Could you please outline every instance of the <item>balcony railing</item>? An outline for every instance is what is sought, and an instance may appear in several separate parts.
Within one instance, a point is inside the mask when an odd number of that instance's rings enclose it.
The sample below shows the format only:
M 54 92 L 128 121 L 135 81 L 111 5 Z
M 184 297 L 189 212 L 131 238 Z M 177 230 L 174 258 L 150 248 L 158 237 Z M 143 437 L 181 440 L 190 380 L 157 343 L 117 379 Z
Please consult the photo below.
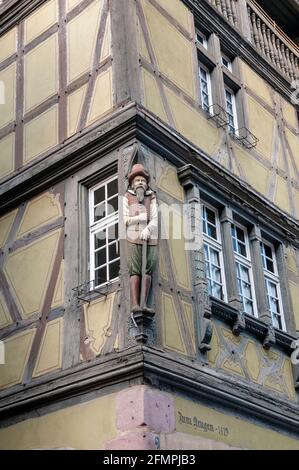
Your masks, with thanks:
M 207 0 L 211 5 L 220 12 L 232 26 L 240 31 L 244 28 L 244 16 L 249 15 L 245 20 L 249 22 L 247 23 L 248 32 L 247 37 L 261 54 L 289 81 L 299 80 L 299 48 L 278 26 L 266 13 L 258 4 L 255 0 L 247 0 L 247 2 L 243 0 Z M 247 12 L 243 10 L 247 8 Z
M 251 38 L 252 42 L 262 55 L 264 55 L 270 63 L 291 81 L 299 78 L 299 49 L 297 45 L 291 41 L 291 40 L 276 24 L 258 5 L 256 2 L 251 0 L 247 2 L 248 13 L 251 30 Z

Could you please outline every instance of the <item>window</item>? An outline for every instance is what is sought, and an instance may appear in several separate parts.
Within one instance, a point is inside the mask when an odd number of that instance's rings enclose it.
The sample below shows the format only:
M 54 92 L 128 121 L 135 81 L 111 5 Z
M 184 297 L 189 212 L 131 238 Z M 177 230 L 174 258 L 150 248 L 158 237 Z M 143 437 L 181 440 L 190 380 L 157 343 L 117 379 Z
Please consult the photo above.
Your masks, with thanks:
M 229 125 L 228 123 L 229 131 L 232 134 L 236 134 L 236 132 L 238 128 L 237 116 L 236 105 L 236 100 L 234 92 L 230 89 L 226 87 L 225 88 L 225 94 L 226 110 L 228 115 Z
M 279 329 L 286 330 L 285 322 L 283 313 L 279 280 L 278 276 L 276 260 L 274 246 L 268 242 L 263 241 L 260 246 L 265 278 L 265 285 L 267 296 L 268 305 L 270 310 L 273 326 Z
M 223 53 L 221 57 L 222 63 L 222 65 L 227 68 L 231 73 L 232 71 L 232 63 L 230 59 L 224 54 Z
M 196 30 L 196 41 L 202 45 L 205 49 L 208 49 L 208 43 L 207 36 L 203 33 L 198 30 Z
M 223 259 L 218 215 L 215 210 L 205 205 L 202 208 L 203 236 L 204 244 L 205 269 L 208 282 L 209 295 L 225 301 L 226 297 L 224 278 Z
M 199 68 L 200 85 L 201 99 L 201 105 L 204 111 L 209 112 L 210 106 L 212 105 L 212 101 L 211 96 L 212 98 L 211 87 L 211 82 L 210 73 L 208 69 L 201 64 L 200 63 Z
M 245 228 L 235 224 L 232 224 L 231 228 L 233 248 L 235 256 L 238 289 L 243 306 L 244 312 L 250 315 L 256 315 L 256 304 L 254 296 L 254 288 L 249 245 L 247 232 Z
M 118 220 L 118 177 L 114 177 L 90 189 L 89 195 L 90 221 L 90 278 L 94 288 L 113 280 L 118 279 L 120 263 L 119 251 Z

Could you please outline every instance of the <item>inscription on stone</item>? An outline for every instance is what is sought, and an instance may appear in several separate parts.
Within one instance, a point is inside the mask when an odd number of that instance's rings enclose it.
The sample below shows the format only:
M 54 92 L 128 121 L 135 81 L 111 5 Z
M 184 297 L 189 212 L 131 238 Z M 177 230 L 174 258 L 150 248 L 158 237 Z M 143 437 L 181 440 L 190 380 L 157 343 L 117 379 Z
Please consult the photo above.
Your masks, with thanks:
M 195 416 L 191 417 L 192 416 L 187 416 L 178 411 L 178 418 L 179 424 L 185 424 L 185 425 L 193 427 L 194 430 L 199 430 L 208 433 L 208 432 L 220 435 L 225 437 L 229 436 L 230 432 L 228 427 L 218 425 L 209 423 L 205 421 L 202 421 L 199 417 Z

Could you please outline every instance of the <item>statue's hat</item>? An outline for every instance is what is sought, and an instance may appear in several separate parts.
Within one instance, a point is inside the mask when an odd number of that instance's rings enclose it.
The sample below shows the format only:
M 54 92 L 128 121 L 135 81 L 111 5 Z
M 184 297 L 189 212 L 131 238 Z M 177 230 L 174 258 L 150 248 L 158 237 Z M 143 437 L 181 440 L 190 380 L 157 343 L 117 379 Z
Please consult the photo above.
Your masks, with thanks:
M 130 185 L 131 183 L 136 176 L 143 176 L 149 183 L 150 177 L 149 173 L 148 173 L 145 169 L 142 164 L 134 164 L 132 168 L 130 174 L 129 172 L 128 179 Z

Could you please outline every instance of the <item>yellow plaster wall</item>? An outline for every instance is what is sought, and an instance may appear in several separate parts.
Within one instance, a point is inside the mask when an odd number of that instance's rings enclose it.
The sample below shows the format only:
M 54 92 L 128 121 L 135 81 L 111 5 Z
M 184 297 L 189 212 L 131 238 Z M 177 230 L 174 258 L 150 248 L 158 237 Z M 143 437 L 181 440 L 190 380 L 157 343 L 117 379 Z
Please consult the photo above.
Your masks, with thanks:
M 288 196 L 288 184 L 286 180 L 279 176 L 277 176 L 275 194 L 274 201 L 276 205 L 286 212 L 291 212 L 290 201 L 289 197 Z
M 266 196 L 267 188 L 267 184 L 269 176 L 269 172 L 268 168 L 258 161 L 250 157 L 247 152 L 243 151 L 241 148 L 234 144 L 234 153 L 242 169 L 248 183 L 255 189 L 262 194 Z
M 58 7 L 57 0 L 50 0 L 37 10 L 30 15 L 24 22 L 24 31 L 25 45 L 41 34 L 57 22 L 58 16 Z
M 97 77 L 94 91 L 87 120 L 87 125 L 91 124 L 112 109 L 113 105 L 112 86 L 112 68 L 110 68 L 102 73 Z
M 57 369 L 61 368 L 62 360 L 63 336 L 63 318 L 59 318 L 54 320 L 47 323 L 43 338 L 41 344 L 36 363 L 33 373 L 33 377 L 41 376 L 41 375 L 52 372 Z
M 289 158 L 289 164 L 291 176 L 296 182 L 298 181 L 299 161 L 299 137 L 289 130 L 289 129 L 285 128 L 285 136 L 290 147 L 291 151 L 294 162 L 292 162 L 292 158 Z M 294 170 L 294 163 L 296 163 L 295 164 L 297 171 Z
M 182 26 L 191 34 L 193 30 L 193 18 L 191 13 L 187 7 L 183 4 L 181 0 L 157 0 L 157 3 L 163 8 Z
M 26 163 L 58 144 L 58 106 L 56 105 L 24 125 L 24 163 Z
M 88 338 L 90 348 L 94 351 L 96 355 L 100 354 L 105 343 L 108 337 L 111 336 L 111 324 L 113 308 L 115 293 L 111 294 L 105 298 L 101 298 L 89 304 L 84 304 L 84 312 L 86 333 Z
M 281 97 L 281 107 L 283 112 L 283 116 L 286 122 L 293 127 L 293 128 L 297 130 L 298 128 L 298 120 L 296 110 L 294 106 L 285 100 Z
M 66 0 L 66 8 L 67 12 L 71 10 L 79 4 L 82 0 Z
M 162 292 L 162 314 L 163 346 L 168 349 L 172 350 L 180 354 L 187 355 L 186 349 L 182 335 L 175 305 L 172 296 Z
M 209 123 L 206 118 L 202 116 L 199 112 L 171 90 L 169 88 L 165 87 L 166 94 L 174 119 L 177 131 L 185 137 L 210 155 L 214 153 L 218 145 L 220 135 L 220 131 Z
M 79 123 L 83 105 L 86 95 L 87 84 L 83 86 L 68 96 L 68 137 L 76 133 Z
M 4 177 L 8 175 L 14 171 L 14 161 L 15 139 L 15 133 L 11 133 L 1 139 L 0 140 L 0 178 Z
M 249 116 L 249 120 L 250 130 L 259 140 L 256 149 L 267 159 L 271 160 L 273 151 L 273 136 L 275 121 L 273 116 L 263 107 L 254 99 L 250 96 L 247 96 Z
M 175 168 L 171 165 L 167 165 L 164 169 L 157 183 L 157 187 L 161 189 L 180 202 L 184 202 L 184 191 L 179 181 L 177 172 Z
M 96 0 L 79 15 L 74 18 L 67 26 L 68 54 L 68 81 L 70 82 L 77 78 L 89 70 L 92 64 L 97 35 L 103 3 L 103 0 Z
M 4 61 L 6 59 L 15 53 L 16 53 L 17 39 L 17 30 L 16 28 L 12 28 L 9 32 L 3 35 L 0 39 L 0 62 Z
M 106 59 L 110 56 L 111 52 L 111 20 L 110 13 L 107 18 L 106 28 L 105 31 L 102 44 L 102 48 L 100 58 L 100 62 L 104 61 Z
M 27 318 L 37 313 L 41 310 L 56 254 L 60 234 L 60 230 L 55 230 L 40 238 L 36 241 L 19 249 L 8 255 L 4 267 L 5 274 L 21 310 L 23 317 Z
M 31 347 L 36 329 L 30 329 L 32 330 L 27 330 L 4 339 L 5 349 L 5 364 L 0 366 L 1 373 L 0 376 L 0 389 L 15 385 L 21 382 L 29 356 Z
M 106 442 L 115 438 L 117 433 L 116 426 L 116 394 L 110 394 L 90 401 L 69 407 L 41 416 L 23 421 L 9 427 L 0 429 L 0 448 L 8 450 L 11 449 L 42 449 L 71 448 L 79 450 L 95 450 L 104 449 Z
M 271 107 L 273 107 L 273 101 L 272 97 L 271 88 L 259 75 L 255 73 L 253 69 L 244 62 L 240 60 L 241 66 L 241 70 L 244 82 L 245 85 L 267 104 Z
M 4 104 L 1 99 L 0 125 L 0 129 L 11 122 L 15 119 L 16 103 L 16 67 L 15 62 L 1 71 L 0 72 L 0 77 L 1 89 L 3 86 L 4 96 Z
M 58 89 L 58 35 L 55 34 L 46 40 L 25 55 L 24 63 L 25 83 L 24 108 L 26 112 L 37 106 L 48 98 L 57 93 Z
M 299 450 L 299 440 L 277 431 L 256 424 L 232 415 L 226 414 L 209 407 L 193 402 L 181 397 L 176 396 L 174 400 L 175 404 L 176 420 L 176 431 L 196 436 L 223 442 L 231 446 L 245 449 L 256 450 Z
M 17 212 L 17 210 L 15 210 L 11 212 L 0 218 L 0 248 L 4 245 L 6 241 L 10 231 Z
M 166 114 L 160 92 L 158 87 L 157 82 L 153 75 L 148 72 L 142 68 L 142 77 L 144 89 L 144 102 L 145 106 L 164 122 L 168 123 L 167 115 Z
M 33 199 L 28 202 L 17 233 L 17 238 L 22 237 L 30 232 L 38 229 L 44 225 L 52 222 L 59 217 L 62 216 L 62 212 L 60 203 L 59 196 L 49 192 L 47 192 Z
M 193 63 L 193 44 L 184 36 L 155 8 L 146 0 L 141 0 L 141 4 L 143 9 L 153 49 L 160 71 L 164 74 L 186 93 L 195 99 L 196 94 L 194 77 L 196 72 Z

